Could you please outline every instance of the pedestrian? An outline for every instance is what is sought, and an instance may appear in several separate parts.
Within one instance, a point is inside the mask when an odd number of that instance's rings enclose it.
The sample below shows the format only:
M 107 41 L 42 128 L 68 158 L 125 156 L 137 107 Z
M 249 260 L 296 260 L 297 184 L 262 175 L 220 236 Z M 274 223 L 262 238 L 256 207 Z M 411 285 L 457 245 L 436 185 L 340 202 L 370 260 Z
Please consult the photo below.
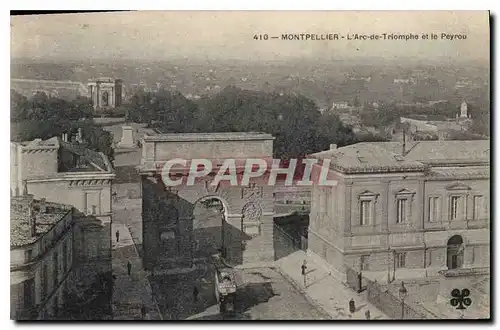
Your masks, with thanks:
M 301 273 L 303 277 L 304 285 L 305 288 L 306 286 L 306 274 L 307 266 L 307 262 L 308 261 L 304 260 L 302 265 L 301 268 Z
M 127 263 L 128 276 L 129 274 L 129 276 L 131 275 L 131 271 L 132 265 L 129 260 Z
M 146 309 L 145 305 L 143 304 L 141 307 L 141 316 L 143 320 L 145 319 L 147 310 Z
M 365 313 L 365 316 L 367 320 L 370 320 L 370 315 L 371 317 L 370 312 L 368 309 Z
M 198 297 L 199 293 L 197 286 L 194 286 L 193 293 L 193 298 L 194 302 L 197 302 L 198 301 Z
M 119 240 L 120 233 L 118 229 L 115 234 L 116 238 L 116 241 L 118 244 Z

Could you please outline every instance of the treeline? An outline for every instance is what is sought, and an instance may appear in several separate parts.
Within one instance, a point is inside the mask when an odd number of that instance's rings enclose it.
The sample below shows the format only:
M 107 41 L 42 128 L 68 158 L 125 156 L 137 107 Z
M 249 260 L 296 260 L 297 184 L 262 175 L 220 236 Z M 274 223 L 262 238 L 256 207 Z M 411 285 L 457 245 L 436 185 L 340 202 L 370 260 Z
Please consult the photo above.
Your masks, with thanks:
M 360 115 L 360 122 L 365 126 L 370 126 L 378 129 L 382 129 L 400 121 L 400 117 L 415 116 L 422 116 L 429 120 L 440 121 L 449 118 L 455 118 L 456 114 L 460 114 L 460 104 L 453 104 L 450 102 L 442 102 L 429 107 L 405 106 L 399 106 L 395 104 L 382 104 L 378 109 L 374 109 L 371 105 L 366 105 Z M 470 128 L 470 132 L 477 135 L 490 136 L 490 112 L 488 106 L 477 106 L 473 104 L 468 104 L 468 113 L 472 115 L 473 122 Z
M 133 96 L 130 103 L 126 107 L 128 120 L 140 123 L 147 123 L 165 133 L 200 132 L 236 132 L 240 131 L 253 132 L 263 132 L 271 134 L 275 137 L 274 148 L 275 157 L 285 159 L 302 157 L 310 153 L 328 149 L 330 144 L 335 143 L 342 146 L 358 142 L 359 138 L 353 133 L 352 128 L 345 125 L 341 122 L 337 115 L 331 114 L 322 115 L 313 101 L 297 94 L 282 94 L 245 90 L 230 85 L 214 96 L 202 98 L 196 102 L 186 99 L 181 93 L 164 90 L 154 93 L 140 92 Z M 380 137 L 365 135 L 363 141 L 375 140 L 380 141 Z
M 39 138 L 44 140 L 56 136 L 60 136 L 64 133 L 68 133 L 68 137 L 73 136 L 81 127 L 83 137 L 89 148 L 99 152 L 102 152 L 112 160 L 114 159 L 114 152 L 112 147 L 113 139 L 112 134 L 95 125 L 92 120 L 93 112 L 93 108 L 90 99 L 80 97 L 72 101 L 68 101 L 53 97 L 48 97 L 45 93 L 39 92 L 30 98 L 28 98 L 12 90 L 11 91 L 11 141 L 27 141 Z

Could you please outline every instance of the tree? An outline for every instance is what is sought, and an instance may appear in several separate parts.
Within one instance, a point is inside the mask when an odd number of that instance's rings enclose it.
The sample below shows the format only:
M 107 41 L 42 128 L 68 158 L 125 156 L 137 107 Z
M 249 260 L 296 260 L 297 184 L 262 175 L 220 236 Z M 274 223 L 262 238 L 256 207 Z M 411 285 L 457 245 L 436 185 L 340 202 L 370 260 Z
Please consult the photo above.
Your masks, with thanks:
M 25 98 L 16 92 L 11 92 L 11 108 L 13 113 L 11 127 L 11 139 L 15 141 L 25 141 L 39 138 L 44 140 L 67 133 L 69 137 L 77 132 L 78 128 L 82 128 L 83 136 L 88 143 L 88 147 L 96 151 L 102 152 L 112 160 L 114 159 L 114 154 L 112 146 L 113 138 L 110 132 L 105 131 L 100 127 L 94 124 L 91 118 L 93 111 L 92 105 L 89 99 L 81 97 L 71 101 L 68 101 L 53 97 L 49 97 L 44 93 L 39 92 L 29 99 Z
M 26 117 L 28 109 L 28 99 L 24 96 L 17 92 L 13 90 L 11 90 L 10 98 L 11 102 L 11 121 L 16 122 L 20 121 L 21 120 Z

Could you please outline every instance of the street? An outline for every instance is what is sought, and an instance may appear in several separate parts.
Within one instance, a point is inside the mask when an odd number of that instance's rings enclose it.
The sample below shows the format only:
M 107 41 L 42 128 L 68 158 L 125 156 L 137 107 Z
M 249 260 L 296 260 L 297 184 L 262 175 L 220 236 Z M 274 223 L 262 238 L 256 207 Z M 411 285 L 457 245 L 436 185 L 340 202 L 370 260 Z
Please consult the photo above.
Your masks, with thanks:
M 323 313 L 309 303 L 305 297 L 278 272 L 269 268 L 236 270 L 241 283 L 238 289 L 235 305 L 236 314 L 224 318 L 226 319 L 280 320 L 301 319 L 311 320 L 327 318 Z M 163 320 L 180 320 L 184 319 L 203 320 L 222 320 L 214 294 L 214 272 L 207 266 L 207 270 L 194 270 L 188 273 L 165 275 L 150 275 L 148 278 L 154 297 L 147 297 L 149 290 L 140 293 L 141 301 L 156 301 Z M 121 198 L 114 202 L 115 226 L 120 226 L 120 231 L 128 229 L 139 251 L 142 239 L 141 210 L 141 203 L 139 199 Z M 123 249 L 116 251 L 115 256 L 121 259 L 114 264 L 119 265 L 121 272 L 125 272 L 127 256 L 135 254 L 135 248 L 124 241 L 122 244 L 127 246 L 127 250 Z M 128 296 L 126 291 L 120 298 L 135 303 L 138 297 Z M 193 291 L 196 284 L 199 292 L 198 301 L 194 302 Z M 214 213 L 210 210 L 206 210 L 207 218 L 212 218 Z M 127 186 L 115 185 L 119 189 Z M 123 191 L 117 194 L 123 196 Z
M 150 276 L 153 294 L 164 319 L 178 320 L 182 319 L 197 320 L 220 320 L 224 319 L 249 320 L 312 320 L 325 319 L 329 318 L 308 302 L 305 297 L 292 286 L 287 280 L 274 270 L 269 268 L 235 270 L 241 282 L 237 291 L 235 305 L 235 313 L 224 317 L 220 314 L 214 293 L 213 271 L 207 270 L 198 270 L 185 274 Z M 199 291 L 198 301 L 194 300 L 193 292 L 195 284 Z

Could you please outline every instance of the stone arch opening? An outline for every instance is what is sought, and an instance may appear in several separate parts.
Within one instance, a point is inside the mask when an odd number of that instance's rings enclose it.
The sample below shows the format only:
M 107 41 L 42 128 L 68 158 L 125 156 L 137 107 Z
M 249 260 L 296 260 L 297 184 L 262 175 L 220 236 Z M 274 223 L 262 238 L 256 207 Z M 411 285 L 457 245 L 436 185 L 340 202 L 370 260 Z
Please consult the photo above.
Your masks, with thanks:
M 227 258 L 228 254 L 227 240 L 225 231 L 227 230 L 227 204 L 220 196 L 208 195 L 199 199 L 194 202 L 192 211 L 193 239 L 193 257 L 203 259 L 208 258 L 213 254 L 221 253 L 223 257 Z
M 461 268 L 463 264 L 464 254 L 464 245 L 463 238 L 459 235 L 454 235 L 448 240 L 447 245 L 447 265 L 448 269 L 454 269 Z
M 143 260 L 145 268 L 150 269 L 193 267 L 193 264 L 204 263 L 203 258 L 226 248 L 227 262 L 233 265 L 274 260 L 272 187 L 263 184 L 241 185 L 210 185 L 225 159 L 243 160 L 251 157 L 272 158 L 273 136 L 263 133 L 232 133 L 210 133 L 198 134 L 194 133 L 147 135 L 142 139 L 142 160 L 138 169 L 141 176 L 143 210 L 142 214 L 144 255 Z M 178 209 L 179 253 L 165 253 L 160 241 L 160 227 L 167 207 L 174 207 Z M 193 184 L 188 184 L 186 178 L 190 172 L 189 161 L 196 159 L 208 159 L 212 164 L 212 171 Z M 179 158 L 188 160 L 185 164 L 177 164 L 167 172 L 177 184 L 173 185 L 169 182 L 164 182 L 165 162 Z M 202 203 L 211 200 L 221 200 L 222 210 L 206 209 Z M 165 201 L 165 208 L 158 208 L 161 199 Z M 164 234 L 163 239 L 169 239 L 173 234 Z M 237 165 L 237 171 L 241 170 L 243 166 Z M 253 204 L 245 205 L 251 201 L 260 207 Z M 210 218 L 204 221 L 203 216 Z

